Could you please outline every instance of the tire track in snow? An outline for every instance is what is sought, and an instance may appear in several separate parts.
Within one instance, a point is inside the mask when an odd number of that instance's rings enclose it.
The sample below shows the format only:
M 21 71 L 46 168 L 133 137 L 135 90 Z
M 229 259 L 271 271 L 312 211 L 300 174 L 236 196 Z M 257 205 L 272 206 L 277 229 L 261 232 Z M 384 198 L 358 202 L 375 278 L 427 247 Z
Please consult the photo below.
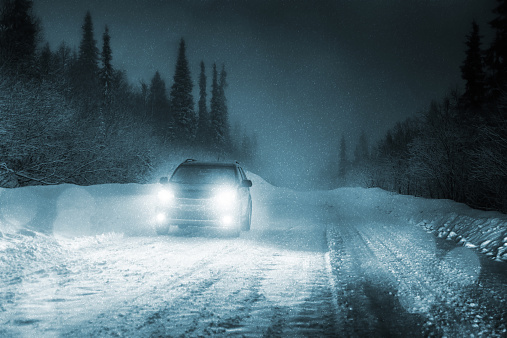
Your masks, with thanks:
M 363 232 L 369 233 L 365 238 L 369 245 L 376 250 L 377 255 L 387 261 L 385 264 L 393 268 L 393 273 L 401 277 L 402 290 L 411 290 L 413 294 L 397 295 L 401 297 L 411 297 L 415 302 L 414 295 L 420 294 L 413 287 L 415 281 L 428 297 L 428 303 L 425 307 L 424 314 L 429 320 L 424 324 L 426 334 L 451 335 L 478 335 L 485 331 L 492 336 L 500 336 L 504 334 L 505 327 L 493 327 L 493 323 L 488 323 L 488 319 L 492 319 L 495 313 L 494 308 L 502 311 L 503 306 L 495 300 L 496 293 L 492 296 L 478 284 L 473 284 L 466 287 L 454 284 L 448 280 L 440 268 L 441 260 L 437 259 L 433 253 L 428 251 L 421 246 L 421 242 L 410 241 L 406 237 L 399 234 L 399 228 L 392 232 L 392 228 L 383 223 L 381 235 L 371 227 L 362 226 Z M 406 253 L 413 252 L 412 256 L 399 254 L 399 249 Z M 496 320 L 492 322 L 503 322 Z M 493 305 L 493 309 L 488 308 Z
M 114 335 L 114 332 L 125 334 L 124 329 L 142 328 L 145 320 L 151 322 L 158 310 L 167 308 L 167 303 L 171 303 L 176 299 L 191 300 L 197 293 L 202 292 L 202 288 L 211 287 L 216 281 L 217 276 L 207 276 L 209 265 L 223 257 L 232 253 L 236 249 L 229 243 L 224 247 L 210 255 L 207 255 L 193 264 L 186 272 L 168 277 L 161 274 L 147 286 L 146 290 L 129 297 L 121 303 L 111 305 L 104 311 L 96 315 L 94 319 L 88 320 L 88 324 L 84 323 L 77 323 L 63 333 L 64 336 L 89 335 Z M 209 245 L 201 244 L 193 248 L 193 252 L 205 250 L 209 251 Z M 190 277 L 195 277 L 199 283 L 194 283 Z M 92 321 L 94 325 L 89 325 Z M 135 331 L 130 333 L 135 334 Z
M 331 248 L 325 254 L 326 269 L 328 280 L 330 290 L 332 299 L 331 300 L 334 312 L 335 330 L 334 335 L 338 335 L 339 330 L 338 329 L 340 321 L 341 323 L 341 318 L 337 315 L 341 312 L 338 303 L 337 284 L 335 281 L 335 277 L 333 271 L 331 260 Z M 326 236 L 328 231 L 326 229 Z M 326 241 L 328 241 L 327 236 L 326 237 Z
M 396 292 L 395 276 L 391 274 L 389 270 L 380 260 L 352 223 L 341 222 L 329 230 L 331 254 L 335 256 L 336 262 L 332 262 L 335 267 L 334 274 L 339 288 L 338 297 L 338 308 L 343 313 L 336 318 L 342 334 L 346 336 L 376 335 L 393 336 L 404 336 L 408 335 L 419 336 L 422 323 L 420 316 L 408 313 L 403 308 L 397 301 L 395 296 Z

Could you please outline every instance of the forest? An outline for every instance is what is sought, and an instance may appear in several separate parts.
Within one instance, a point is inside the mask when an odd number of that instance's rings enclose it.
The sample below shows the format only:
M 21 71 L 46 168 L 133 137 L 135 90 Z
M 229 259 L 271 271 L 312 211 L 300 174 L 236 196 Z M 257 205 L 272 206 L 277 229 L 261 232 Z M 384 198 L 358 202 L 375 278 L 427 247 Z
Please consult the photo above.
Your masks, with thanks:
M 150 182 L 154 179 L 153 175 L 164 162 L 191 153 L 203 158 L 237 159 L 247 164 L 253 162 L 256 145 L 255 135 L 245 133 L 240 125 L 231 130 L 226 97 L 227 73 L 224 65 L 212 64 L 210 96 L 208 103 L 208 82 L 205 62 L 201 61 L 198 82 L 199 95 L 196 110 L 193 94 L 194 83 L 190 72 L 185 39 L 180 41 L 172 84 L 168 87 L 157 70 L 149 84 L 141 83 L 138 87 L 129 83 L 126 72 L 113 66 L 114 52 L 111 48 L 111 35 L 106 25 L 100 42 L 96 40 L 91 12 L 84 14 L 81 39 L 77 50 L 62 42 L 56 50 L 51 50 L 49 43 L 43 41 L 40 21 L 33 13 L 33 0 L 5 0 L 0 9 L 0 134 L 0 187 L 12 187 L 41 184 L 54 184 L 69 183 L 83 185 L 106 183 Z
M 465 56 L 460 68 L 465 85 L 464 91 L 458 89 L 452 90 L 441 99 L 430 103 L 428 109 L 414 117 L 398 123 L 371 149 L 364 131 L 360 136 L 352 157 L 347 151 L 347 144 L 342 137 L 339 151 L 338 168 L 335 179 L 338 185 L 360 185 L 370 187 L 378 187 L 398 193 L 425 197 L 450 199 L 464 203 L 474 208 L 507 212 L 507 0 L 498 0 L 498 6 L 492 10 L 496 18 L 489 23 L 495 35 L 490 45 L 484 49 L 480 29 L 476 22 L 472 22 L 470 31 L 465 40 Z

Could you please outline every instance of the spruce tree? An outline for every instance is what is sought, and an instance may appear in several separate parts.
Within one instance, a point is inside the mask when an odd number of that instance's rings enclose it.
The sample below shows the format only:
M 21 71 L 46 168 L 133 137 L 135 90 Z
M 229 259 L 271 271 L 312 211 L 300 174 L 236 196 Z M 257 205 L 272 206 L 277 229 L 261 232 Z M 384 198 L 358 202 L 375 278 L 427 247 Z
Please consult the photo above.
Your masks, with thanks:
M 220 76 L 220 81 L 218 81 L 218 75 L 216 67 L 216 63 L 213 67 L 212 94 L 211 103 L 211 113 L 210 111 L 212 137 L 215 147 L 220 150 L 230 150 L 230 141 L 227 106 L 226 104 L 225 89 L 227 85 L 225 68 L 223 66 Z
M 35 59 L 36 61 L 36 51 L 40 30 L 40 26 L 37 18 L 32 13 L 33 1 L 29 0 L 4 0 L 0 12 L 0 70 L 11 75 L 30 78 L 36 74 Z
M 164 81 L 161 77 L 159 72 L 157 70 L 153 78 L 152 78 L 149 90 L 149 107 L 150 115 L 155 122 L 163 129 L 163 133 L 167 136 L 170 134 L 168 129 L 172 121 L 169 107 L 169 103 L 166 92 L 166 86 Z
M 471 34 L 467 36 L 466 44 L 468 48 L 466 52 L 466 57 L 462 66 L 461 67 L 461 72 L 462 78 L 466 81 L 464 97 L 466 106 L 474 108 L 478 108 L 483 103 L 485 94 L 485 76 L 483 68 L 482 52 L 481 47 L 481 37 L 479 34 L 479 27 L 475 21 L 473 21 Z
M 85 16 L 84 22 L 82 28 L 82 33 L 83 33 L 78 52 L 77 61 L 74 68 L 73 75 L 74 88 L 76 95 L 84 100 L 85 104 L 85 110 L 89 110 L 97 101 L 99 84 L 99 51 L 97 47 L 97 43 L 94 38 L 92 18 L 90 12 L 88 11 Z
M 218 81 L 218 76 L 216 66 L 216 64 L 213 64 L 212 79 L 212 95 L 210 105 L 210 123 L 211 139 L 213 146 L 217 149 L 221 148 L 223 145 L 222 125 L 220 97 L 220 89 Z
M 201 61 L 200 66 L 199 89 L 198 114 L 198 124 L 197 137 L 198 141 L 202 144 L 207 144 L 209 141 L 209 135 L 210 123 L 209 116 L 207 108 L 207 95 L 206 90 L 207 84 L 207 80 L 205 72 L 205 66 L 203 61 Z
M 103 36 L 103 42 L 101 54 L 101 60 L 102 66 L 99 72 L 99 78 L 101 86 L 101 95 L 102 99 L 100 111 L 100 120 L 102 131 L 104 134 L 109 131 L 114 122 L 114 118 L 111 110 L 112 102 L 112 91 L 114 71 L 111 63 L 112 59 L 112 51 L 110 45 L 110 37 L 108 27 L 106 24 Z
M 507 0 L 496 0 L 500 4 L 492 11 L 498 16 L 490 22 L 490 26 L 495 30 L 495 37 L 487 53 L 487 64 L 489 72 L 488 75 L 488 84 L 493 95 L 493 97 L 497 97 L 505 88 L 504 87 L 507 83 Z
M 229 125 L 228 116 L 227 100 L 225 94 L 225 90 L 227 86 L 227 74 L 225 70 L 225 65 L 223 65 L 220 75 L 219 89 L 220 99 L 220 107 L 222 122 L 222 130 L 221 132 L 224 144 L 227 146 L 230 146 L 230 129 Z
M 174 133 L 176 138 L 182 142 L 188 142 L 194 138 L 196 129 L 196 121 L 194 109 L 194 102 L 192 93 L 193 85 L 187 59 L 185 54 L 186 50 L 185 41 L 181 38 L 176 65 L 173 84 L 171 88 L 170 97 L 170 103 L 174 124 Z
M 42 79 L 48 80 L 52 74 L 53 72 L 53 56 L 50 47 L 49 43 L 46 43 L 42 49 L 39 58 L 39 73 Z
M 62 42 L 54 55 L 55 69 L 55 77 L 59 87 L 63 93 L 65 93 L 68 97 L 70 89 L 68 84 L 70 80 L 69 78 L 70 70 L 73 66 L 73 62 L 74 62 L 71 49 L 67 46 L 65 42 Z
M 100 77 L 102 88 L 102 94 L 104 101 L 104 105 L 107 106 L 110 104 L 113 78 L 114 72 L 111 61 L 112 61 L 112 51 L 110 45 L 110 37 L 108 27 L 106 24 L 105 30 L 103 34 L 103 43 L 101 55 L 102 67 L 100 71 Z
M 360 136 L 354 152 L 354 164 L 359 166 L 363 165 L 367 163 L 369 159 L 369 150 L 368 139 L 363 129 Z

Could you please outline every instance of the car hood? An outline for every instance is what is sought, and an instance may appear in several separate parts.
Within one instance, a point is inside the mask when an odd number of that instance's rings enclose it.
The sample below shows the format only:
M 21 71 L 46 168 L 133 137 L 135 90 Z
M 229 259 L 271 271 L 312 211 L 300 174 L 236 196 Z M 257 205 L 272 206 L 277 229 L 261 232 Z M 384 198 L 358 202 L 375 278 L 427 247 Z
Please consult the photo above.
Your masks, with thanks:
M 170 187 L 173 193 L 176 198 L 184 198 L 201 199 L 210 198 L 218 191 L 225 188 L 221 185 L 209 184 L 183 184 L 171 183 Z M 231 187 L 236 188 L 236 185 Z

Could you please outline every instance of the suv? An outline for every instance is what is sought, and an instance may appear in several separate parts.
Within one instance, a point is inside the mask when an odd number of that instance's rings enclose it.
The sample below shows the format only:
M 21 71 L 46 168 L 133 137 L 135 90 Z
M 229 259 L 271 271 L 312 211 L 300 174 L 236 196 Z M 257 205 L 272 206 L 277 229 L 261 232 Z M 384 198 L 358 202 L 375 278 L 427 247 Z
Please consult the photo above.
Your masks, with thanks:
M 212 162 L 202 162 L 191 159 L 187 159 L 177 167 L 169 180 L 165 177 L 160 178 L 162 189 L 158 192 L 159 202 L 159 208 L 157 216 L 157 234 L 167 234 L 171 225 L 183 228 L 190 226 L 200 227 L 209 226 L 228 229 L 238 236 L 241 230 L 246 231 L 250 230 L 252 210 L 252 202 L 249 188 L 252 186 L 252 182 L 248 180 L 243 170 L 237 162 L 230 163 Z

